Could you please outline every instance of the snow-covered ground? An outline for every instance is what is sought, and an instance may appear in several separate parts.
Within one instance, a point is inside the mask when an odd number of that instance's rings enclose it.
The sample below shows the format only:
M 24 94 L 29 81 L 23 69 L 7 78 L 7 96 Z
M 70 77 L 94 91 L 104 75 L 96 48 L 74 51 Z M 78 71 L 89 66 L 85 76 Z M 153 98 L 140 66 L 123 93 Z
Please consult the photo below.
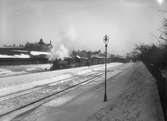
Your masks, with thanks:
M 12 77 L 8 78 L 8 81 L 6 80 L 7 85 L 1 87 L 0 91 L 0 95 L 2 96 L 0 99 L 0 115 L 1 115 L 12 110 L 20 107 L 33 102 L 53 93 L 58 92 L 56 91 L 62 90 L 66 88 L 71 85 L 75 85 L 76 84 L 92 78 L 93 76 L 93 78 L 102 73 L 104 73 L 104 65 L 96 65 L 94 66 L 88 67 L 76 68 L 65 70 L 56 71 L 50 72 L 50 76 L 46 75 L 44 79 L 38 79 L 39 75 L 36 74 L 24 75 L 24 79 L 19 77 L 21 76 L 16 76 L 16 80 L 12 80 L 14 78 Z M 117 74 L 121 72 L 118 68 L 123 64 L 119 63 L 111 63 L 113 64 L 108 64 L 108 74 L 109 72 L 108 78 Z M 36 80 L 28 82 L 23 83 L 22 81 L 24 81 L 25 77 L 26 76 L 30 78 L 32 77 L 32 75 L 36 76 Z M 2 85 L 4 84 L 3 81 L 5 82 L 5 80 L 1 80 L 1 86 Z M 103 76 L 98 79 L 104 78 Z M 30 89 L 31 87 L 31 90 L 27 90 L 25 89 Z M 13 94 L 14 92 L 19 92 L 14 94 Z M 8 95 L 8 94 L 12 94 L 13 95 Z M 117 68 L 116 70 L 113 68 Z M 3 78 L 1 79 L 5 79 L 6 78 Z M 47 72 L 43 73 L 44 74 Z
M 69 78 L 73 76 L 74 75 L 81 75 L 89 73 L 92 73 L 94 71 L 103 71 L 104 69 L 104 65 L 95 65 L 93 66 L 77 68 L 73 68 L 69 69 L 45 72 L 35 73 L 25 75 L 13 76 L 9 77 L 1 78 L 0 83 L 0 96 L 7 95 L 5 94 L 10 94 L 11 92 L 15 92 L 28 89 L 37 86 L 49 83 L 58 81 L 60 80 Z M 114 67 L 122 64 L 120 63 L 110 63 L 112 64 L 108 64 L 108 68 Z
M 160 106 L 159 98 L 156 84 L 155 80 L 142 63 L 138 63 L 130 64 L 122 65 L 122 72 L 115 76 L 107 80 L 107 91 L 108 101 L 103 103 L 104 93 L 104 84 L 100 81 L 105 81 L 101 79 L 96 80 L 91 83 L 83 85 L 63 94 L 56 97 L 56 98 L 34 110 L 28 112 L 24 115 L 21 115 L 15 118 L 13 121 L 164 121 L 163 119 L 162 110 Z
M 37 72 L 45 71 L 50 69 L 52 65 L 53 64 L 33 64 L 29 65 L 14 65 L 4 66 L 0 66 L 0 78 L 6 77 L 9 76 L 13 76 L 25 74 Z

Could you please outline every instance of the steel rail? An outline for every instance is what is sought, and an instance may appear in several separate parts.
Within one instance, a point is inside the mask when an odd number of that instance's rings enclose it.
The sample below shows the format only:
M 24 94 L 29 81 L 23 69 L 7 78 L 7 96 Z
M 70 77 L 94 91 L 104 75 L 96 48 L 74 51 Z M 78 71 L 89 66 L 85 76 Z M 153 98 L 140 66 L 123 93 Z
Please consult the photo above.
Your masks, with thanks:
M 99 73 L 99 74 L 89 78 L 90 79 L 86 79 L 86 80 L 73 85 L 61 90 L 57 92 L 55 92 L 46 96 L 32 102 L 24 105 L 16 108 L 7 112 L 3 113 L 5 114 L 0 114 L 0 117 L 2 117 L 9 114 L 22 109 L 34 104 L 44 100 L 51 97 L 63 92 L 64 92 L 78 86 L 88 82 L 90 81 L 90 82 L 97 78 L 98 77 L 104 75 L 104 73 Z

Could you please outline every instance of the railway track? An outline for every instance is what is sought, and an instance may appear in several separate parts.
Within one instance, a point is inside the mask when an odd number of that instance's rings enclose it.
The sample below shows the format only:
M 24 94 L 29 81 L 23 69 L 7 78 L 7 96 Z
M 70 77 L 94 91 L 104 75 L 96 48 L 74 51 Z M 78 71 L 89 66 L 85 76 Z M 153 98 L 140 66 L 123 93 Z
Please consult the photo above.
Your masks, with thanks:
M 55 82 L 50 82 L 46 84 L 40 85 L 27 89 L 15 92 L 12 92 L 12 93 L 1 96 L 0 97 L 0 101 L 14 97 L 25 94 L 32 93 L 34 91 L 46 88 L 47 87 L 50 85 L 55 85 L 61 83 L 63 82 L 61 81 L 65 82 L 63 81 L 68 81 L 72 79 L 77 79 L 78 77 L 74 75 L 74 77 L 72 78 L 70 77 L 63 79 L 60 80 Z M 91 73 L 90 75 L 86 75 L 88 76 L 92 75 Z
M 104 72 L 100 70 L 97 70 L 92 73 L 90 75 L 90 73 L 83 76 L 82 74 L 80 75 L 75 75 L 72 77 L 60 80 L 56 82 L 47 83 L 47 84 L 39 86 L 25 90 L 22 92 L 18 92 L 10 94 L 0 97 L 0 120 L 3 121 L 10 121 L 19 115 L 26 113 L 26 112 L 38 107 L 43 104 L 53 99 L 62 94 L 74 89 L 78 87 L 92 82 L 98 78 L 98 79 L 102 80 L 104 79 Z M 115 71 L 115 69 L 108 69 L 108 75 L 111 75 L 107 78 L 110 78 L 120 73 L 119 69 Z M 103 83 L 103 81 L 102 82 L 99 83 Z
M 23 94 L 12 98 L 7 98 L 1 101 L 0 103 L 3 105 L 1 102 L 5 102 L 10 104 L 12 105 L 9 100 L 13 99 L 14 98 L 19 98 L 25 103 L 19 104 L 16 106 L 11 107 L 10 109 L 8 104 L 7 108 L 2 108 L 2 110 L 0 110 L 0 117 L 3 117 L 15 112 L 16 112 L 25 108 L 29 106 L 34 105 L 38 106 L 52 99 L 52 97 L 60 93 L 67 91 L 85 83 L 86 83 L 90 82 L 103 75 L 105 74 L 103 73 L 95 73 L 94 75 L 90 74 L 90 75 L 86 77 L 80 78 L 80 80 L 80 81 L 74 83 L 70 83 L 73 81 L 77 79 L 79 79 L 78 77 L 75 77 L 71 79 L 66 80 L 62 80 L 58 83 L 50 83 L 40 88 L 38 86 L 39 90 L 33 90 L 35 89 L 34 87 L 32 92 L 31 90 L 33 89 L 30 89 L 28 93 Z M 36 98 L 29 97 L 29 98 L 33 99 L 27 102 L 24 102 L 24 100 L 22 100 L 22 96 L 23 97 L 34 94 L 35 93 L 36 93 L 33 97 L 35 96 Z M 61 83 L 60 85 L 61 81 L 63 81 L 62 86 Z M 13 94 L 9 95 L 7 96 L 12 96 Z M 40 97 L 37 97 L 37 93 L 38 95 Z M 18 93 L 14 93 L 15 95 Z M 37 104 L 39 105 L 36 105 Z

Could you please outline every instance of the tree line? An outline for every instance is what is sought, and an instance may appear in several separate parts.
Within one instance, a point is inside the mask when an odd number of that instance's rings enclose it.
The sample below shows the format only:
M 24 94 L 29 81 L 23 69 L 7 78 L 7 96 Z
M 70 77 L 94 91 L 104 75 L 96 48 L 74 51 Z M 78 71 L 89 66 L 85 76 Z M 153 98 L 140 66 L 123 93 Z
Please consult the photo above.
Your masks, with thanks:
M 167 19 L 164 19 L 162 25 L 162 31 L 159 37 L 159 45 L 151 44 L 153 45 L 149 45 L 143 44 L 135 46 L 137 47 L 126 57 L 129 59 L 130 59 L 134 61 L 138 61 L 139 60 L 143 62 L 154 77 L 155 77 L 157 84 L 158 89 L 163 110 L 165 119 L 165 121 L 167 121 L 167 80 L 166 82 L 167 77 L 162 76 L 162 70 L 166 70 L 166 74 L 167 72 Z

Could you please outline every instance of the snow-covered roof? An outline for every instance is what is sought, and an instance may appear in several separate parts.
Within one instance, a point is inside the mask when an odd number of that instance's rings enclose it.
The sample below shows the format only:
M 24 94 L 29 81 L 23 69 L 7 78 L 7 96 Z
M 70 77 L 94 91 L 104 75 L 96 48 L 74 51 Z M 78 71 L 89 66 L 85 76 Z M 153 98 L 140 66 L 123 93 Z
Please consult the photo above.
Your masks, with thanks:
M 30 58 L 30 56 L 26 54 L 21 54 L 17 55 L 0 55 L 0 58 Z
M 52 54 L 48 52 L 38 51 L 30 51 L 30 54 L 34 56 L 43 55 L 50 55 Z

